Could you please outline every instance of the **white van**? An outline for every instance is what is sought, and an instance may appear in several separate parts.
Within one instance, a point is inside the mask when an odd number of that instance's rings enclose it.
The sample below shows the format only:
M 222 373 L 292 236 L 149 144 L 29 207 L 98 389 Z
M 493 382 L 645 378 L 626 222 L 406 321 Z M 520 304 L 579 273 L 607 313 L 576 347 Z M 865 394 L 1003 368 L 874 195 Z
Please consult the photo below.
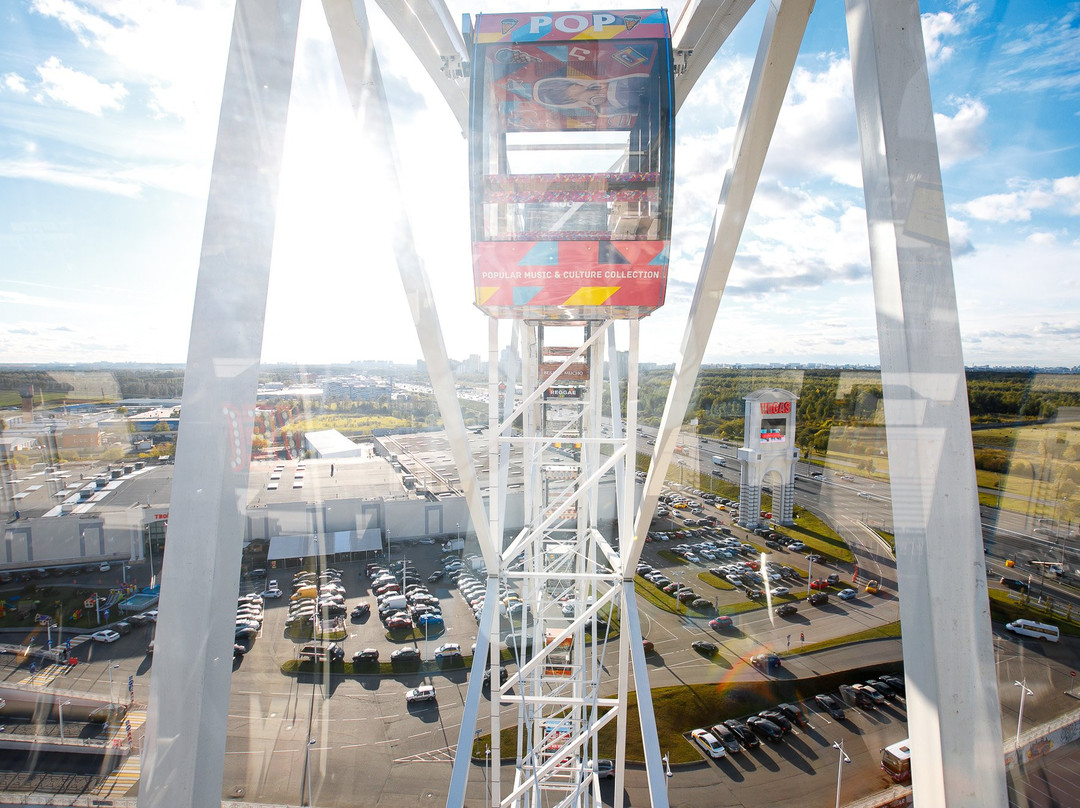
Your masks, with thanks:
M 1019 619 L 1011 623 L 1006 624 L 1006 628 L 1017 634 L 1051 641 L 1052 642 L 1058 642 L 1060 638 L 1060 632 L 1058 627 L 1053 625 L 1038 622 L 1026 619 Z

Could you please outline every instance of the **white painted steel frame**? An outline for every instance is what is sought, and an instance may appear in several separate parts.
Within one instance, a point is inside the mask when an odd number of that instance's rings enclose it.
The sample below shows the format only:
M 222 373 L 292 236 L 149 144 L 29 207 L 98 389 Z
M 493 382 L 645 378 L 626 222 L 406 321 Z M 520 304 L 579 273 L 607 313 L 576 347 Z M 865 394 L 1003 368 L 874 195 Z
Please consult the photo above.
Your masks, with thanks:
M 624 743 L 630 670 L 639 691 L 649 687 L 633 593 L 633 573 L 597 529 L 599 481 L 612 471 L 618 476 L 616 521 L 625 542 L 631 534 L 634 507 L 636 410 L 630 412 L 627 432 L 622 431 L 620 412 L 604 408 L 604 345 L 610 345 L 614 361 L 613 321 L 582 325 L 515 323 L 522 336 L 523 391 L 521 403 L 512 401 L 513 385 L 498 382 L 493 364 L 489 372 L 489 457 L 498 464 L 510 443 L 521 444 L 528 499 L 525 527 L 500 550 L 497 569 L 489 568 L 482 631 L 488 636 L 492 693 L 489 735 L 493 760 L 501 760 L 510 752 L 499 747 L 503 705 L 517 707 L 518 739 L 514 783 L 505 785 L 498 765 L 490 771 L 491 805 L 523 806 L 560 805 L 599 806 L 597 775 L 582 768 L 583 761 L 598 759 L 598 730 L 614 721 L 618 740 Z M 569 422 L 581 429 L 581 442 L 580 469 L 569 482 L 572 493 L 544 494 L 544 469 L 553 441 L 549 432 L 567 432 L 565 421 L 549 426 L 544 412 L 547 407 L 580 410 Z M 515 633 L 520 666 L 504 685 L 499 686 L 497 584 L 506 582 L 519 592 L 535 623 Z M 469 691 L 447 805 L 463 805 L 471 741 L 477 730 Z M 581 401 L 545 400 L 543 394 L 570 363 L 586 358 L 591 369 Z M 578 347 L 544 378 L 539 373 L 546 335 L 574 333 L 583 332 Z M 666 805 L 666 792 L 652 713 L 640 715 L 647 747 L 655 805 Z M 542 749 L 544 723 L 553 716 L 569 713 L 574 723 L 555 756 Z M 586 644 L 585 635 L 603 636 L 594 618 L 616 605 L 623 621 L 618 641 Z M 617 653 L 620 673 L 617 694 L 602 699 L 598 691 L 606 653 Z M 573 618 L 563 616 L 549 586 L 558 579 L 579 605 Z M 630 322 L 629 395 L 636 402 L 638 323 Z M 573 657 L 565 675 L 553 675 L 552 658 L 564 640 L 572 640 Z M 506 488 L 491 497 L 491 536 L 502 534 L 498 519 Z M 610 362 L 608 383 L 614 392 L 607 407 L 619 403 L 617 361 Z M 489 357 L 503 356 L 497 344 L 499 329 L 493 320 L 489 328 Z M 616 784 L 624 784 L 625 753 L 621 747 L 616 756 Z M 547 552 L 552 542 L 572 548 L 565 558 Z M 613 430 L 610 438 L 600 438 L 603 415 L 611 418 Z M 521 571 L 510 568 L 517 554 L 525 554 Z M 599 447 L 609 445 L 612 456 L 603 458 Z M 647 693 L 640 709 L 651 710 Z M 522 431 L 512 428 L 520 417 Z M 569 512 L 577 514 L 567 522 L 563 517 Z M 499 389 L 508 393 L 500 402 Z
M 1007 805 L 999 701 L 964 368 L 937 145 L 918 3 L 914 0 L 847 0 L 846 7 L 871 254 L 894 517 L 914 798 L 919 806 L 965 808 Z
M 978 553 L 979 534 L 962 361 L 925 62 L 916 0 L 847 0 L 878 318 L 905 631 L 915 790 L 921 805 L 1006 805 L 995 677 L 978 678 L 978 672 L 994 670 L 986 607 L 985 577 Z M 240 549 L 217 537 L 241 534 L 247 457 L 254 400 L 280 159 L 300 2 L 237 0 L 192 326 L 170 529 L 170 576 L 163 585 L 158 657 L 163 663 L 152 684 L 140 806 L 203 806 L 220 802 L 228 693 L 227 642 Z M 714 225 L 633 540 L 623 532 L 621 661 L 632 660 L 644 735 L 656 738 L 642 648 L 624 637 L 640 635 L 632 589 L 633 569 L 670 459 L 726 277 L 803 28 L 812 2 L 787 0 L 770 8 L 717 219 Z M 469 457 L 443 346 L 429 290 L 403 213 L 394 230 L 401 272 L 433 379 L 485 560 L 500 568 L 498 518 L 487 522 Z M 392 156 L 393 145 L 361 0 L 325 0 L 324 5 L 355 108 L 364 101 L 361 78 L 374 69 L 376 123 Z M 667 805 L 658 750 L 646 746 L 652 804 Z M 636 324 L 631 325 L 635 370 L 628 381 L 628 440 L 633 440 L 636 408 Z M 462 804 L 466 769 L 455 762 L 449 804 Z M 734 3 L 716 5 L 709 24 L 717 24 L 746 10 Z M 182 594 L 194 587 L 206 593 L 198 619 Z M 953 605 L 947 626 L 934 622 L 926 606 Z M 448 23 L 435 0 L 420 27 Z M 480 694 L 474 679 L 465 704 L 474 721 Z M 526 345 L 526 374 L 535 374 L 535 342 Z M 489 609 L 486 636 L 497 638 L 497 624 Z M 625 524 L 629 497 L 622 496 L 618 519 Z M 492 446 L 496 469 L 507 447 Z M 633 491 L 631 470 L 623 467 L 624 487 Z M 945 704 L 958 721 L 940 721 Z M 217 327 L 222 319 L 237 325 L 225 333 Z M 497 593 L 497 577 L 489 575 L 488 592 Z M 622 793 L 622 748 L 616 776 Z M 620 699 L 627 689 L 620 666 Z M 497 646 L 492 646 L 489 664 L 497 663 Z
M 233 629 L 247 501 L 248 471 L 278 189 L 300 8 L 299 1 L 239 0 L 236 4 L 205 223 L 188 352 L 172 487 L 166 559 L 169 574 L 163 578 L 138 801 L 140 808 L 199 808 L 221 804 L 232 664 Z
M 655 511 L 709 339 L 744 224 L 814 0 L 785 0 L 770 4 L 733 146 L 732 165 L 726 176 L 690 309 L 690 314 L 661 422 L 640 508 L 638 512 L 633 544 L 628 551 L 627 567 L 634 568 L 641 553 L 652 515 Z

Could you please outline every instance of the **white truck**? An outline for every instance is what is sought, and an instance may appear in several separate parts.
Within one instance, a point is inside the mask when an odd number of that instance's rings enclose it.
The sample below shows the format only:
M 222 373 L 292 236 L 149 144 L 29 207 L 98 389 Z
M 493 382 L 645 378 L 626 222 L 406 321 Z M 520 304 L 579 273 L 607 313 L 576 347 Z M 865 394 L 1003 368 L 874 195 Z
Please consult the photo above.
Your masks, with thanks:
M 713 456 L 712 460 L 714 465 L 720 466 L 722 467 L 726 467 L 726 462 L 725 458 L 718 456 Z

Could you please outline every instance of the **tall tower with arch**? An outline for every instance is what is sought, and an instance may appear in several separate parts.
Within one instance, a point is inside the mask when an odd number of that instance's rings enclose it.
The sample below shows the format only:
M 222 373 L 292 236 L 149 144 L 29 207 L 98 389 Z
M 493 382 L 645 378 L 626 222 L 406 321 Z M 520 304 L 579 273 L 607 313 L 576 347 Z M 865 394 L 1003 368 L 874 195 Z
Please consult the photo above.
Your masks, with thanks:
M 745 527 L 752 528 L 763 525 L 761 501 L 762 487 L 768 485 L 772 494 L 772 520 L 785 525 L 793 524 L 794 474 L 799 451 L 794 444 L 796 403 L 798 398 L 795 394 L 778 388 L 756 390 L 745 398 L 743 448 L 739 449 L 740 483 L 739 523 Z

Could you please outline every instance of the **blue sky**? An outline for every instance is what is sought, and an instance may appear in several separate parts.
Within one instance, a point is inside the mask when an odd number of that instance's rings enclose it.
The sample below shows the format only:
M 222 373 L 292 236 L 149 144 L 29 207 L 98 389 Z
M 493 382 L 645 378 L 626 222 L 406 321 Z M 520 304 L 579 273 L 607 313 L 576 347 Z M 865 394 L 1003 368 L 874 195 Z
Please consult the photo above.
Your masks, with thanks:
M 0 362 L 184 361 L 232 10 L 225 0 L 10 0 L 0 13 Z M 1080 365 L 1080 137 L 1080 4 L 1059 2 L 960 2 L 922 3 L 966 362 L 973 365 Z M 866 230 L 842 0 L 817 0 L 705 361 L 877 364 Z M 319 3 L 304 4 L 286 151 L 263 353 L 266 362 L 414 361 L 420 354 L 388 245 L 373 165 L 379 158 L 348 109 Z M 486 352 L 486 319 L 473 308 L 466 205 L 466 145 L 446 107 L 372 3 L 382 66 L 393 102 L 400 163 L 417 241 L 435 291 L 449 351 L 455 358 Z M 664 363 L 675 360 L 765 11 L 758 1 L 697 85 L 679 115 L 674 239 L 667 305 L 642 324 L 641 358 Z M 451 14 L 529 9 L 527 3 L 447 2 Z

